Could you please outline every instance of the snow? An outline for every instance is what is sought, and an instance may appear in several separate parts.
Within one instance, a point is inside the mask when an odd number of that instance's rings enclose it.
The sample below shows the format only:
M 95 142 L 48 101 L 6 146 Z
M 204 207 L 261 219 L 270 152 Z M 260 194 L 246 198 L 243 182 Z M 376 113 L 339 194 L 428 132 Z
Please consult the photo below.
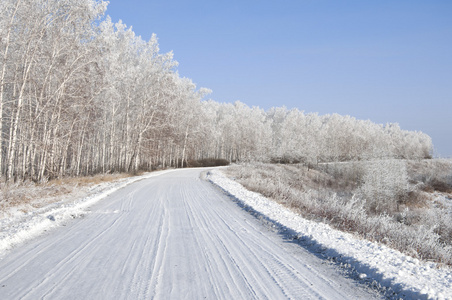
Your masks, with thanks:
M 99 186 L 90 197 L 68 202 L 64 200 L 29 213 L 18 212 L 0 220 L 0 295 L 25 295 L 30 298 L 41 295 L 78 298 L 110 295 L 124 298 L 139 297 L 172 297 L 254 298 L 297 294 L 301 285 L 303 292 L 315 298 L 321 294 L 327 298 L 363 298 L 362 294 L 346 294 L 355 288 L 348 286 L 336 276 L 326 277 L 331 271 L 311 258 L 300 260 L 294 253 L 301 247 L 266 236 L 245 210 L 240 211 L 238 207 L 211 189 L 211 185 L 198 178 L 202 170 L 170 170 L 151 173 Z M 356 270 L 358 278 L 390 288 L 400 297 L 406 299 L 452 299 L 452 271 L 435 263 L 421 261 L 379 244 L 357 238 L 351 234 L 338 231 L 324 224 L 306 220 L 288 209 L 256 193 L 249 191 L 223 174 L 219 168 L 208 172 L 207 179 L 225 191 L 243 206 L 251 209 L 275 225 L 289 229 L 297 239 L 307 241 L 335 260 Z M 314 287 L 304 284 L 306 280 L 314 282 Z M 69 222 L 83 216 L 83 222 Z M 103 275 L 108 281 L 98 284 Z M 52 233 L 36 239 L 46 231 Z M 111 251 L 119 243 L 122 247 Z M 49 229 L 66 226 L 60 230 Z M 151 284 L 151 290 L 145 284 Z
M 94 204 L 122 188 L 134 182 L 167 173 L 174 170 L 166 170 L 146 174 L 141 176 L 127 178 L 113 182 L 96 185 L 91 192 L 90 196 L 70 202 L 63 200 L 43 207 L 34 211 L 28 212 L 24 212 L 19 209 L 11 209 L 4 217 L 0 219 L 0 257 L 6 254 L 10 249 L 51 229 L 65 224 L 68 220 L 79 217 L 83 217 L 88 212 L 87 209 Z
M 343 270 L 323 260 L 295 243 L 282 239 L 279 233 L 271 230 L 264 224 L 235 203 L 217 187 L 199 177 L 206 169 L 183 169 L 163 174 L 133 183 L 111 194 L 103 200 L 91 205 L 85 217 L 72 220 L 13 249 L 0 260 L 0 299 L 272 299 L 381 299 L 380 295 L 351 279 L 343 276 Z M 62 218 L 61 213 L 66 209 L 45 214 L 55 217 L 55 222 L 43 216 L 47 224 L 53 224 Z M 95 197 L 105 196 L 105 191 Z
M 389 287 L 396 293 L 404 298 L 421 299 L 452 299 L 452 270 L 432 262 L 426 262 L 413 258 L 380 244 L 360 239 L 351 234 L 336 230 L 325 224 L 307 220 L 279 204 L 266 198 L 261 195 L 247 190 L 238 183 L 228 178 L 219 170 L 212 170 L 209 174 L 208 179 L 246 206 L 276 223 L 295 232 L 299 239 L 308 239 L 323 249 L 327 255 L 348 264 L 358 272 L 361 279 L 365 278 L 375 280 L 382 286 Z

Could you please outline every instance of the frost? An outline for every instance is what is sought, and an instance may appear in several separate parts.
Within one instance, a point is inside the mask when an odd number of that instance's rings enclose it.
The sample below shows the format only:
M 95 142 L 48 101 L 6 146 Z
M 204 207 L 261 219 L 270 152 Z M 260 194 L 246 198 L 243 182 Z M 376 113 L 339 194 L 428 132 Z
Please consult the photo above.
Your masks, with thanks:
M 321 247 L 325 247 L 328 254 L 352 267 L 365 277 L 384 287 L 392 287 L 399 296 L 405 298 L 422 298 L 426 296 L 430 299 L 452 299 L 452 270 L 446 267 L 442 268 L 437 263 L 422 262 L 383 245 L 356 238 L 351 234 L 336 230 L 325 224 L 307 220 L 290 210 L 256 193 L 247 190 L 239 184 L 229 179 L 218 170 L 214 170 L 208 175 L 209 180 L 220 187 L 244 205 L 250 207 L 257 212 L 278 223 L 294 231 L 301 238 L 307 238 Z

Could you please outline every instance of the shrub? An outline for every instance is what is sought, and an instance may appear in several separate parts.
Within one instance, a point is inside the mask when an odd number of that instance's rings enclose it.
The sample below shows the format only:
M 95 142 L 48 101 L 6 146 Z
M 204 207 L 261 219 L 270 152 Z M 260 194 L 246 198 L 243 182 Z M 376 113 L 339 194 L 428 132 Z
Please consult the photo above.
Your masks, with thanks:
M 228 160 L 223 159 L 219 159 L 209 158 L 207 159 L 193 160 L 189 160 L 187 164 L 187 167 L 193 167 L 191 168 L 202 167 L 207 167 L 222 166 L 226 166 L 230 164 Z
M 399 210 L 399 204 L 405 201 L 408 195 L 409 190 L 408 177 L 406 167 L 406 162 L 403 160 L 389 159 L 389 160 L 370 161 L 366 167 L 366 172 L 363 179 L 364 182 L 360 189 L 360 193 L 365 200 L 369 211 L 376 214 L 383 214 L 381 213 L 391 214 Z
M 432 200 L 427 193 L 410 186 L 407 173 L 406 161 L 386 160 L 384 161 L 358 162 L 339 164 L 334 167 L 319 164 L 320 168 L 313 170 L 301 165 L 264 164 L 260 163 L 233 166 L 226 169 L 227 173 L 250 190 L 257 192 L 290 208 L 308 219 L 325 222 L 340 230 L 354 232 L 367 239 L 383 243 L 417 258 L 430 259 L 452 266 L 452 215 L 448 213 L 449 203 L 432 205 Z M 342 188 L 351 189 L 351 184 L 337 184 L 333 180 L 348 182 L 358 174 L 363 181 L 362 185 L 351 192 L 337 193 Z
M 422 190 L 429 192 L 437 191 L 445 193 L 452 193 L 452 160 L 440 159 L 434 159 L 436 160 L 411 161 L 408 165 L 410 176 L 411 181 L 415 183 L 419 183 Z

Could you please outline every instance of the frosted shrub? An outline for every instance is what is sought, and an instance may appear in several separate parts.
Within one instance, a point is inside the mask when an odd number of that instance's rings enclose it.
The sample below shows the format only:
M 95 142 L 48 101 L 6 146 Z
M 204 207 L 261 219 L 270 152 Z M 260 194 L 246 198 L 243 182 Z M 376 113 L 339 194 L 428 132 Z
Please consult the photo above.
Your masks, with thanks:
M 228 168 L 227 173 L 246 187 L 278 202 L 292 209 L 306 218 L 327 223 L 338 229 L 356 233 L 369 240 L 380 242 L 418 258 L 431 259 L 452 266 L 452 215 L 440 207 L 420 206 L 415 207 L 408 205 L 409 187 L 405 162 L 398 160 L 383 160 L 385 161 L 355 162 L 348 165 L 344 163 L 332 166 L 322 165 L 317 170 L 309 169 L 303 165 L 251 164 L 244 166 L 236 165 Z M 354 178 L 361 182 L 361 186 L 355 190 L 350 182 Z M 394 213 L 399 203 L 402 204 L 398 213 Z
M 367 208 L 374 213 L 386 213 L 390 214 L 398 210 L 399 203 L 402 202 L 407 195 L 409 189 L 408 178 L 405 161 L 401 160 L 390 159 L 390 160 L 371 161 L 367 164 L 366 171 L 363 178 L 363 184 L 361 187 L 360 192 L 362 196 L 366 201 Z
M 433 160 L 425 160 L 420 162 L 412 161 L 408 166 L 409 172 L 413 181 L 421 184 L 422 190 L 430 192 L 435 191 L 452 193 L 452 160 L 442 159 L 437 159 Z

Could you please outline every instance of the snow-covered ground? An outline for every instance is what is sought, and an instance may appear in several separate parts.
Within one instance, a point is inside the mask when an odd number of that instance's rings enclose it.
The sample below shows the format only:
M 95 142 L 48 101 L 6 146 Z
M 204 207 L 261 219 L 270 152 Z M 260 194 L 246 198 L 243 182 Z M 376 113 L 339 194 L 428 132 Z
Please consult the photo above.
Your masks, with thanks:
M 146 174 L 141 176 L 131 177 L 111 182 L 96 185 L 92 189 L 89 196 L 73 200 L 64 198 L 60 201 L 43 207 L 33 211 L 26 211 L 20 207 L 12 207 L 0 217 L 0 258 L 11 248 L 39 235 L 44 232 L 50 229 L 61 225 L 71 219 L 82 216 L 86 213 L 87 208 L 92 205 L 118 190 L 134 182 L 173 171 L 174 170 L 166 170 Z
M 353 235 L 336 230 L 325 224 L 306 220 L 290 210 L 256 193 L 247 190 L 238 183 L 226 177 L 219 169 L 210 171 L 208 178 L 212 183 L 217 185 L 244 205 L 279 225 L 287 228 L 294 232 L 298 239 L 306 239 L 323 249 L 326 255 L 349 265 L 360 273 L 360 278 L 365 278 L 376 281 L 383 286 L 389 287 L 401 297 L 411 299 L 452 299 L 452 272 L 450 268 L 441 267 L 432 262 L 425 262 L 408 256 L 382 245 L 357 238 Z
M 350 278 L 344 276 L 344 270 L 323 260 L 297 244 L 281 238 L 280 234 L 271 229 L 234 203 L 228 195 L 210 183 L 199 178 L 205 169 L 182 169 L 136 182 L 120 189 L 94 204 L 98 197 L 105 196 L 106 192 L 84 202 L 84 217 L 62 222 L 62 226 L 51 230 L 14 248 L 0 259 L 0 299 L 347 299 L 381 299 L 381 295 Z M 50 210 L 43 214 L 54 218 L 57 224 L 70 209 L 66 207 L 59 210 Z
M 53 235 L 56 243 L 41 241 L 34 245 L 27 245 L 30 249 L 12 259 L 7 258 L 12 248 L 58 226 L 69 226 L 60 235 L 73 240 L 80 248 L 67 254 L 75 259 L 68 261 L 73 269 L 63 269 L 59 262 L 56 271 L 49 267 L 51 272 L 59 272 L 68 277 L 60 279 L 66 283 L 85 284 L 87 290 L 80 289 L 80 295 L 90 289 L 95 290 L 101 295 L 106 292 L 105 288 L 100 289 L 86 280 L 79 282 L 82 267 L 90 268 L 89 264 L 96 264 L 102 269 L 112 262 L 96 261 L 101 257 L 123 257 L 127 262 L 133 254 L 137 256 L 131 263 L 136 263 L 139 268 L 143 253 L 130 254 L 135 248 L 148 251 L 157 251 L 161 258 L 153 258 L 153 263 L 160 264 L 159 274 L 153 274 L 154 278 L 163 277 L 175 282 L 182 276 L 186 280 L 196 278 L 182 271 L 193 272 L 194 266 L 183 266 L 186 262 L 181 256 L 181 249 L 190 250 L 185 243 L 192 237 L 198 239 L 187 257 L 197 257 L 199 265 L 195 272 L 207 272 L 200 282 L 196 281 L 203 290 L 196 290 L 198 297 L 203 292 L 215 296 L 235 292 L 223 285 L 226 274 L 211 277 L 215 267 L 222 266 L 228 277 L 238 270 L 245 281 L 235 293 L 242 296 L 249 292 L 256 293 L 278 293 L 268 284 L 255 286 L 252 282 L 258 283 L 262 274 L 255 270 L 261 268 L 276 280 L 285 279 L 276 283 L 284 285 L 287 293 L 301 274 L 287 270 L 283 278 L 279 266 L 269 264 L 277 259 L 277 264 L 291 268 L 300 262 L 287 261 L 287 254 L 272 254 L 277 242 L 253 231 L 260 229 L 242 217 L 234 217 L 237 213 L 214 193 L 194 179 L 201 171 L 167 170 L 97 186 L 92 196 L 74 201 L 61 201 L 29 213 L 17 211 L 0 220 L 0 261 L 13 271 L 11 275 L 0 277 L 4 282 L 0 288 L 0 296 L 7 291 L 16 293 L 6 283 L 17 275 L 41 282 L 37 290 L 25 283 L 14 282 L 26 286 L 29 295 L 36 295 L 52 282 L 27 275 L 27 269 L 22 274 L 15 265 L 38 264 L 39 269 L 46 267 L 38 261 L 38 255 L 50 260 L 52 247 L 60 248 L 55 253 L 71 248 Z M 220 187 L 240 203 L 278 226 L 288 229 L 294 237 L 319 249 L 326 255 L 357 271 L 361 279 L 391 288 L 398 297 L 405 299 L 452 299 L 452 270 L 440 267 L 435 263 L 423 262 L 382 245 L 373 243 L 333 229 L 327 225 L 306 220 L 278 204 L 246 189 L 223 174 L 220 169 L 213 169 L 207 176 L 208 180 Z M 108 246 L 131 239 L 131 249 L 122 249 L 110 254 L 96 241 L 100 236 Z M 151 245 L 141 236 L 145 231 L 158 233 L 167 228 L 168 237 Z M 95 222 L 96 226 L 87 227 L 97 230 L 92 240 L 88 231 L 82 224 L 69 228 L 72 219 L 87 214 L 85 223 Z M 144 284 L 146 280 L 127 270 L 131 266 L 123 265 L 120 277 L 129 279 L 136 284 Z M 150 291 L 120 284 L 123 293 L 128 296 Z M 160 181 L 153 182 L 153 187 L 146 181 L 133 191 L 130 187 L 131 183 L 159 175 Z M 328 271 L 317 271 L 312 260 L 301 264 L 300 268 L 308 267 L 313 277 Z M 175 287 L 168 283 L 160 283 L 162 295 L 165 289 L 182 292 L 182 288 L 189 289 L 191 285 Z M 180 226 L 176 224 L 185 217 L 200 231 L 191 232 L 186 225 Z M 108 201 L 99 202 L 126 186 L 110 205 Z M 149 201 L 155 201 L 161 212 L 151 206 L 144 206 L 150 211 L 145 211 L 138 205 L 148 205 Z M 236 277 L 231 277 L 227 284 L 234 285 L 243 283 Z M 174 258 L 178 260 L 179 272 L 173 273 Z M 56 295 L 65 291 L 51 288 L 48 293 Z M 38 275 L 59 280 L 56 274 Z M 179 245 L 171 251 L 170 239 Z M 225 257 L 230 258 L 231 265 L 226 265 Z M 112 232 L 113 228 L 124 230 L 118 233 Z M 227 239 L 233 240 L 231 245 L 225 244 Z M 206 259 L 207 267 L 200 267 Z M 334 286 L 342 283 L 330 281 Z M 33 259 L 24 256 L 33 254 Z M 132 209 L 138 215 L 132 216 Z M 219 218 L 220 223 L 212 221 Z M 124 200 L 128 206 L 124 209 Z M 90 256 L 100 254 L 98 258 Z M 213 227 L 217 232 L 210 232 Z M 228 252 L 232 249 L 239 252 Z

